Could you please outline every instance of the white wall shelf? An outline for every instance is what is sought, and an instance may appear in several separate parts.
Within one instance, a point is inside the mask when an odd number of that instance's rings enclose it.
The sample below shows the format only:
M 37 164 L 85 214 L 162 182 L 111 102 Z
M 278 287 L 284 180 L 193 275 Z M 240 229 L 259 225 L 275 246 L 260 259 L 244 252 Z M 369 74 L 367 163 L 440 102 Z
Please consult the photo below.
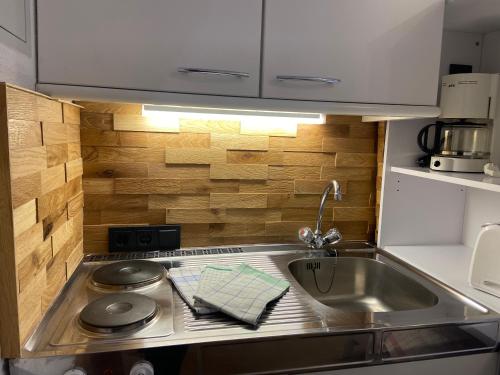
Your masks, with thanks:
M 444 182 L 468 187 L 495 192 L 500 192 L 500 178 L 490 177 L 484 174 L 468 173 L 444 172 L 434 171 L 427 168 L 409 167 L 399 167 L 391 166 L 391 172 L 418 177 L 426 179 Z

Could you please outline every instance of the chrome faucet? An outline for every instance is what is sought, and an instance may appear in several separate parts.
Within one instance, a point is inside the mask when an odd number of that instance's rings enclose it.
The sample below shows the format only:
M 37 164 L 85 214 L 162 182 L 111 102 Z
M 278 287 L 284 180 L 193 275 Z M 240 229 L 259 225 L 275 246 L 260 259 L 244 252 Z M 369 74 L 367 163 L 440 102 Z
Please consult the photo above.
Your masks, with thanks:
M 301 228 L 298 233 L 299 239 L 305 243 L 310 247 L 314 249 L 321 249 L 328 245 L 332 245 L 337 243 L 342 240 L 342 234 L 335 228 L 328 230 L 324 236 L 322 233 L 321 228 L 322 224 L 324 207 L 328 196 L 332 189 L 334 190 L 334 199 L 338 201 L 342 199 L 342 195 L 340 185 L 336 180 L 331 180 L 324 190 L 321 199 L 316 224 L 316 228 L 314 232 L 308 227 Z

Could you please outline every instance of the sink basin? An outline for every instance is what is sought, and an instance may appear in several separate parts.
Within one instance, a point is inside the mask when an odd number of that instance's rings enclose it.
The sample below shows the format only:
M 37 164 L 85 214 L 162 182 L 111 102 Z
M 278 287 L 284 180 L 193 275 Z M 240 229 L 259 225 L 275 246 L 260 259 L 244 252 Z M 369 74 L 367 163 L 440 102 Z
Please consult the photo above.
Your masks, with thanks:
M 298 283 L 316 300 L 326 306 L 352 312 L 386 312 L 425 309 L 437 305 L 438 297 L 418 282 L 412 279 L 390 266 L 379 261 L 367 258 L 341 257 L 339 258 L 322 258 L 300 259 L 291 262 L 288 267 L 291 273 Z

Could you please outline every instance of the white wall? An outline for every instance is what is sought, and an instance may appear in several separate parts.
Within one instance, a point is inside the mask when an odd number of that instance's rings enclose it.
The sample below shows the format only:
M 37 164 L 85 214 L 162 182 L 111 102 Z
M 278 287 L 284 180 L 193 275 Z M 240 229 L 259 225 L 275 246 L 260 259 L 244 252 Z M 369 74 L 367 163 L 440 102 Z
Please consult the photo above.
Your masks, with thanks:
M 449 71 L 449 65 L 453 63 L 456 64 L 464 64 L 473 66 L 473 72 L 479 72 L 481 64 L 482 38 L 482 35 L 477 33 L 472 33 L 449 31 L 444 31 L 443 36 L 440 72 L 440 76 L 447 75 Z
M 36 60 L 34 34 L 34 0 L 26 0 L 26 9 L 27 13 L 26 26 L 26 41 L 21 40 L 0 27 L 0 82 L 7 82 L 30 89 L 34 89 L 36 81 L 36 69 L 35 64 Z M 0 13 L 5 5 L 0 2 Z M 20 2 L 25 0 L 16 0 Z
M 490 222 L 500 222 L 500 193 L 485 191 L 474 189 L 468 189 L 467 191 L 465 209 L 465 214 L 463 230 L 463 242 L 465 246 L 473 247 L 477 236 L 483 224 Z
M 481 71 L 487 73 L 500 73 L 500 31 L 496 31 L 485 35 L 483 45 L 483 53 L 481 67 Z

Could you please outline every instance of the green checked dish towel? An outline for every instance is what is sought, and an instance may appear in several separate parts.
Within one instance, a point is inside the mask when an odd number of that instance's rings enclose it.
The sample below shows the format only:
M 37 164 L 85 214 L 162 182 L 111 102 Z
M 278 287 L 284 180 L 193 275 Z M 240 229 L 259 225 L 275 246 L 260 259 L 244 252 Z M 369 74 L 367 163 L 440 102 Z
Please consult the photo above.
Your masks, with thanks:
M 196 302 L 208 307 L 213 308 L 237 319 L 256 326 L 258 322 L 268 303 L 282 296 L 288 291 L 290 284 L 286 281 L 274 277 L 266 273 L 256 269 L 246 264 L 242 264 L 228 271 L 227 267 L 214 265 L 209 265 L 204 268 L 196 291 L 193 296 Z

